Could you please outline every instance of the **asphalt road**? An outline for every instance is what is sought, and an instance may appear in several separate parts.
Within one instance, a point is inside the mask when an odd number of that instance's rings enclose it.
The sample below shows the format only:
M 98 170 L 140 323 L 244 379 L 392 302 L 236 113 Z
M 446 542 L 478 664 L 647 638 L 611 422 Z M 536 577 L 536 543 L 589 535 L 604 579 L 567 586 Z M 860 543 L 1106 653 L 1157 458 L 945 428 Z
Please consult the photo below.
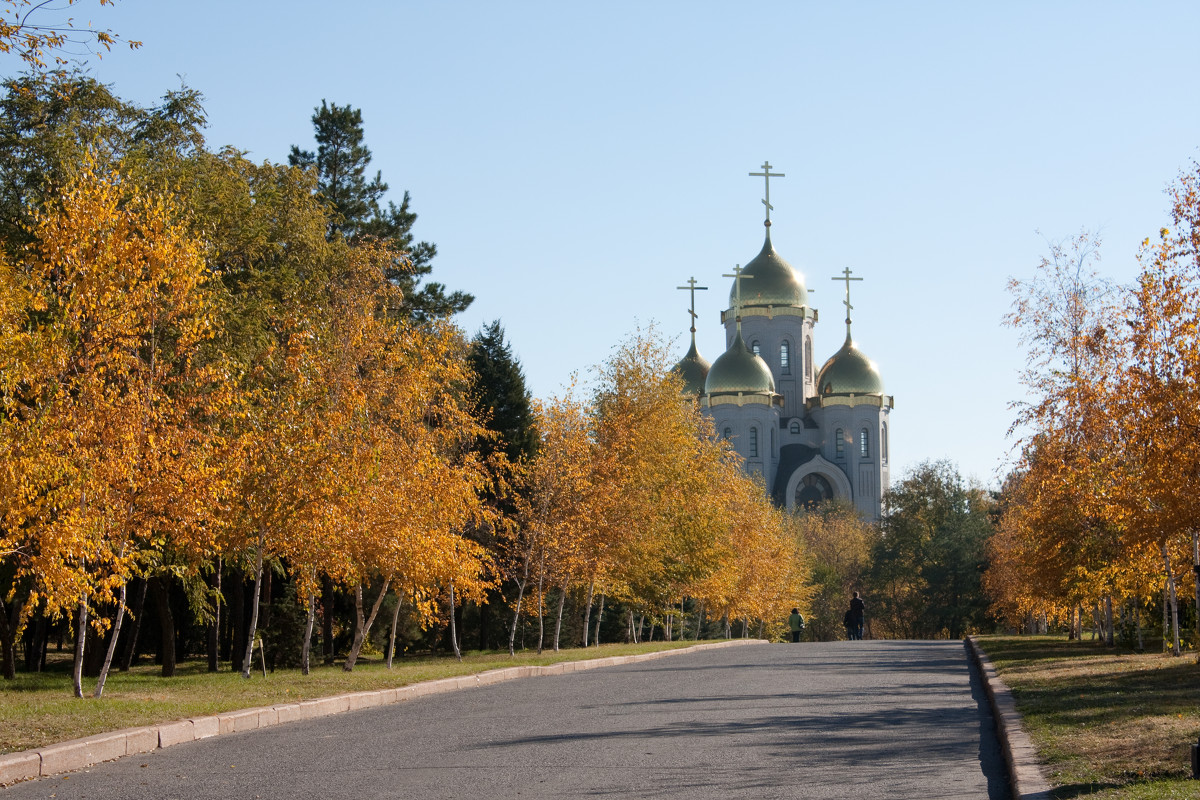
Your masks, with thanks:
M 528 679 L 423 698 L 400 704 L 204 740 L 96 766 L 87 771 L 20 784 L 0 792 L 2 800 L 100 798 L 219 800 L 338 798 L 478 798 L 482 800 L 562 798 L 730 798 L 919 799 L 1007 798 L 1003 768 L 983 692 L 960 642 L 861 642 L 744 645 L 559 676 Z

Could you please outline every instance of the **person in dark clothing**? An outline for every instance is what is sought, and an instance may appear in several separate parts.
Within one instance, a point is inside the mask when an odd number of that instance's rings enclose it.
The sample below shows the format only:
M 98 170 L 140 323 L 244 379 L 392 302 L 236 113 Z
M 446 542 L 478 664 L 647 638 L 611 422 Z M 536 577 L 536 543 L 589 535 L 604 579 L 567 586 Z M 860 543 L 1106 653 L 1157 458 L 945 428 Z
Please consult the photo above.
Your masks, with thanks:
M 844 616 L 843 623 L 846 631 L 847 639 L 853 640 L 855 637 L 855 630 L 852 616 L 852 612 L 848 610 Z
M 850 603 L 850 608 L 848 613 L 851 619 L 854 633 L 850 638 L 860 640 L 863 638 L 865 618 L 865 603 L 861 598 L 859 592 L 855 591 L 852 599 Z
M 800 641 L 800 636 L 805 624 L 802 616 L 797 608 L 793 608 L 789 620 L 789 626 L 791 633 L 791 640 L 794 644 Z

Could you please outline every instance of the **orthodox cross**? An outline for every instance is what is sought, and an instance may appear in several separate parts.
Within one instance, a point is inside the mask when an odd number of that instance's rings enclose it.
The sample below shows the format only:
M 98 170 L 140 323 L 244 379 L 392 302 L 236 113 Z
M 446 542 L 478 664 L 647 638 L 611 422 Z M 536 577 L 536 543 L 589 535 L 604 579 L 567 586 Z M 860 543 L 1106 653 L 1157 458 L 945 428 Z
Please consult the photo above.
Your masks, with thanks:
M 690 306 L 689 313 L 691 317 L 691 326 L 690 330 L 694 341 L 696 329 L 695 325 L 697 317 L 695 310 L 695 291 L 700 290 L 707 290 L 708 287 L 696 286 L 697 282 L 694 276 L 689 278 L 687 282 L 688 286 L 681 286 L 676 288 L 679 290 L 688 290 L 690 293 Z
M 735 265 L 733 274 L 723 274 L 722 277 L 730 277 L 735 279 L 735 298 L 734 311 L 738 334 L 741 330 L 741 310 L 740 283 L 742 276 L 742 270 L 739 265 Z
M 784 173 L 771 173 L 771 165 L 766 160 L 761 168 L 765 171 L 758 173 L 748 173 L 753 177 L 764 177 L 765 185 L 765 197 L 762 202 L 766 208 L 766 220 L 764 224 L 769 228 L 771 224 L 770 213 L 773 208 L 769 201 L 769 183 L 770 177 L 785 177 Z
M 844 281 L 846 285 L 846 296 L 844 302 L 846 309 L 846 315 L 847 335 L 849 335 L 851 320 L 851 311 L 853 307 L 850 301 L 850 281 L 863 281 L 862 277 L 851 277 L 852 272 L 849 267 L 844 268 L 842 277 L 833 277 L 832 280 L 837 281 Z

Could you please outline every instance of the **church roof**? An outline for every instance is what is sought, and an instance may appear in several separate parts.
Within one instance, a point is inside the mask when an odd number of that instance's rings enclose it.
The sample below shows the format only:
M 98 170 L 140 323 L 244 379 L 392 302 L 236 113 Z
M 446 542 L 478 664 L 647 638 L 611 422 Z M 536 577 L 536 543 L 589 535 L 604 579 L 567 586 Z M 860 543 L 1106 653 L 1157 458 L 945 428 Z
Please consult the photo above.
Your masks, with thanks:
M 819 395 L 882 395 L 884 391 L 883 381 L 875 363 L 859 350 L 847 331 L 846 339 L 842 347 L 824 364 L 819 373 L 817 381 L 817 391 Z
M 739 331 L 727 350 L 713 362 L 706 379 L 704 390 L 707 395 L 740 393 L 751 394 L 773 394 L 775 390 L 774 383 L 769 367 L 763 359 L 752 352 L 745 343 Z
M 808 302 L 807 291 L 802 276 L 785 261 L 773 247 L 768 229 L 764 244 L 759 254 L 742 268 L 741 279 L 741 307 L 805 307 Z M 737 300 L 737 285 L 730 292 L 730 307 L 734 307 Z
M 702 394 L 705 390 L 706 380 L 711 368 L 710 363 L 699 354 L 693 338 L 689 352 L 671 369 L 674 373 L 678 374 L 684 383 L 684 394 L 695 396 Z

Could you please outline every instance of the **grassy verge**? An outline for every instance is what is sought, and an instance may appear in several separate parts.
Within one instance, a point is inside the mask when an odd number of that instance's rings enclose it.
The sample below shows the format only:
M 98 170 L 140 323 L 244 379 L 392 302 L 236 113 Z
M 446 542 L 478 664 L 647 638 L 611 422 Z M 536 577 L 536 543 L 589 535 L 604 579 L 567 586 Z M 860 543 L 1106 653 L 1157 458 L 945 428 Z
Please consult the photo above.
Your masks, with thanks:
M 656 642 L 637 645 L 610 645 L 545 653 L 521 652 L 510 658 L 506 652 L 466 652 L 461 663 L 451 656 L 406 657 L 395 662 L 391 671 L 381 661 L 359 661 L 352 673 L 345 673 L 339 665 L 317 667 L 306 677 L 297 670 L 279 670 L 267 673 L 253 672 L 250 681 L 230 671 L 208 673 L 204 662 L 181 663 L 175 677 L 162 679 L 156 666 L 136 667 L 125 673 L 111 673 L 102 700 L 89 697 L 95 681 L 85 680 L 85 700 L 72 697 L 69 661 L 52 662 L 44 673 L 19 673 L 14 681 L 0 681 L 0 754 L 30 749 L 91 734 L 240 709 L 316 698 L 349 692 L 397 687 L 419 682 L 519 665 L 547 665 L 559 662 L 637 654 L 690 646 L 696 642 Z
M 1136 653 L 1091 642 L 1067 642 L 1063 636 L 985 636 L 978 641 L 1013 692 L 1017 708 L 1048 769 L 1056 798 L 1094 797 L 1106 800 L 1174 800 L 1178 798 L 1200 798 L 1200 781 L 1191 780 L 1190 746 L 1200 734 L 1200 669 L 1193 654 L 1177 658 L 1159 653 Z

